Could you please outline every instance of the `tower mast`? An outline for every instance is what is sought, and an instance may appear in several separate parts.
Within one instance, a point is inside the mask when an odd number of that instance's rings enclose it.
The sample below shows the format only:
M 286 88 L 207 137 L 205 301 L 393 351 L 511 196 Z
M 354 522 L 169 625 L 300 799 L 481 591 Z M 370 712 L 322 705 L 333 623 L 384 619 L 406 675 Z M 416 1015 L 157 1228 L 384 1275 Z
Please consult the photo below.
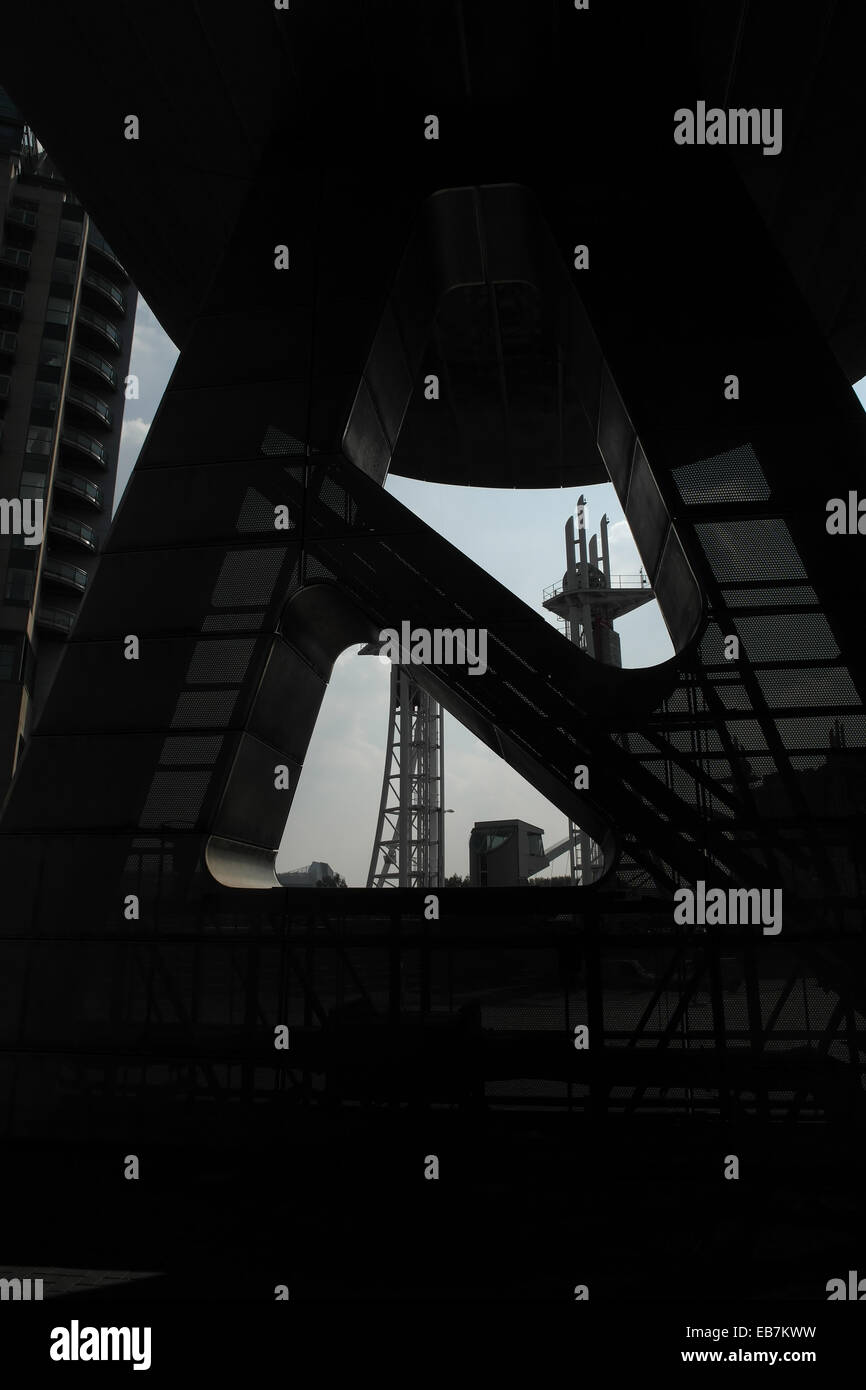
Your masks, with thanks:
M 392 664 L 391 673 L 388 738 L 378 820 L 366 887 L 440 887 L 444 880 L 444 770 L 443 715 L 440 704 L 418 685 L 412 667 Z M 379 650 L 373 646 L 363 649 L 366 655 Z
M 566 567 L 561 584 L 552 586 L 544 591 L 543 606 L 558 616 L 570 641 L 602 664 L 622 667 L 620 640 L 613 624 L 616 619 L 652 600 L 654 594 L 643 573 L 633 576 L 611 576 L 607 515 L 601 517 L 599 533 L 588 538 L 586 524 L 586 498 L 581 494 L 576 507 L 577 531 L 575 535 L 575 516 L 570 516 L 565 525 Z M 570 870 L 572 879 L 583 884 L 591 882 L 598 872 L 598 848 L 580 827 L 569 820 L 570 852 Z

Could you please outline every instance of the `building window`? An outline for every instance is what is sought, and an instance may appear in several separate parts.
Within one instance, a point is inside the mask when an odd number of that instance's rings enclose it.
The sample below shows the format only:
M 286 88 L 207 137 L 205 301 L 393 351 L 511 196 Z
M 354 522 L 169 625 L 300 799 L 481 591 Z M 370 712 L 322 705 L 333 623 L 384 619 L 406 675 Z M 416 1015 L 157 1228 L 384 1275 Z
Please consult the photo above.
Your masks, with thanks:
M 27 432 L 26 453 L 30 455 L 49 456 L 51 451 L 51 444 L 54 432 L 50 426 L 36 425 L 30 425 Z
M 32 408 L 44 411 L 56 411 L 59 393 L 57 383 L 38 380 L 34 383 L 32 397 Z
M 17 681 L 19 664 L 17 643 L 1 642 L 0 647 L 0 681 Z
M 83 229 L 81 222 L 63 218 L 60 223 L 59 230 L 59 245 L 67 244 L 73 247 L 79 247 L 82 241 Z
M 46 323 L 68 325 L 71 317 L 71 302 L 63 298 L 52 296 L 47 300 Z
M 44 500 L 47 480 L 47 473 L 31 469 L 22 470 L 20 489 L 20 495 L 21 499 Z
M 58 255 L 54 263 L 51 274 L 52 290 L 56 287 L 61 290 L 65 287 L 71 287 L 75 284 L 77 273 L 77 264 L 75 260 L 65 259 Z
M 63 347 L 55 346 L 50 341 L 43 344 L 40 354 L 40 365 L 60 370 L 63 366 L 65 357 L 65 351 Z
M 32 600 L 34 590 L 35 570 L 14 567 L 10 566 L 7 572 L 5 598 L 7 602 L 19 604 L 29 604 Z

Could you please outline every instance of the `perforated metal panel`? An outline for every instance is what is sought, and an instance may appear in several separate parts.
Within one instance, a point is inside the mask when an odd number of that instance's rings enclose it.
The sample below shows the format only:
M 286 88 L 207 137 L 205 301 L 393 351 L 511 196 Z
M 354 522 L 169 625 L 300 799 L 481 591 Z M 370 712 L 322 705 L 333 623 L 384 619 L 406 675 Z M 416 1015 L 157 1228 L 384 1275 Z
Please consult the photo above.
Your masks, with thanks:
M 682 499 L 689 505 L 733 501 L 766 501 L 770 496 L 770 488 L 751 445 L 744 446 L 671 470 Z

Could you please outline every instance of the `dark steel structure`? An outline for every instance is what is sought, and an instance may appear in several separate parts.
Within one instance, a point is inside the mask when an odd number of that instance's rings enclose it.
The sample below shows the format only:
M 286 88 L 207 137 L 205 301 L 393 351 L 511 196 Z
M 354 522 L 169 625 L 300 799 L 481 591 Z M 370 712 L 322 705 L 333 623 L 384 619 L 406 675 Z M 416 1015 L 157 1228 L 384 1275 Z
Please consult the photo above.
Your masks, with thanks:
M 78 14 L 58 3 L 33 64 L 34 16 L 20 7 L 6 22 L 0 75 L 182 352 L 110 535 L 47 703 L 1 815 L 0 862 L 4 895 L 0 1115 L 12 1136 L 230 1136 L 304 1114 L 309 1137 L 360 1114 L 428 1136 L 445 1109 L 453 1148 L 520 1113 L 513 1126 L 642 1115 L 692 1123 L 692 1154 L 702 1151 L 704 1117 L 721 1127 L 788 1117 L 861 1126 L 864 1030 L 862 565 L 855 538 L 828 534 L 825 502 L 865 486 L 866 419 L 848 384 L 866 371 L 862 158 L 866 121 L 855 19 L 845 6 L 818 5 L 803 28 L 775 6 L 591 6 L 563 3 L 303 4 L 233 8 L 112 2 Z M 460 666 L 418 668 L 418 683 L 603 847 L 605 875 L 588 889 L 442 890 L 433 920 L 419 894 L 279 890 L 273 862 L 332 665 L 341 650 L 409 620 L 418 627 L 488 629 L 488 671 L 473 679 Z M 614 483 L 677 654 L 658 668 L 625 672 L 593 661 L 382 489 L 388 471 L 440 481 L 522 487 Z M 783 934 L 675 925 L 673 892 L 698 882 L 783 890 Z M 674 110 L 700 98 L 724 108 L 782 108 L 783 151 L 675 145 Z M 494 1239 L 470 1289 L 496 1284 Z M 801 1287 L 779 1263 L 755 1289 Z M 100 82 L 77 82 L 84 58 L 100 63 Z M 277 1025 L 291 1025 L 291 1048 L 274 1050 Z M 589 788 L 575 789 L 575 764 L 589 767 Z M 460 1190 L 470 1212 L 478 1174 Z M 588 1051 L 571 1042 L 586 1023 Z

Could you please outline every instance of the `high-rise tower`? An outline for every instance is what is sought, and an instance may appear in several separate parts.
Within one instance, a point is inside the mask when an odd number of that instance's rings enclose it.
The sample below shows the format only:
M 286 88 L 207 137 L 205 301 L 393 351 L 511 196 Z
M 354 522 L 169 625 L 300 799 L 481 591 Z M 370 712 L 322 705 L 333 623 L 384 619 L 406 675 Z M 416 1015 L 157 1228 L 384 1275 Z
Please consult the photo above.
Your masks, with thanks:
M 5 93 L 0 89 L 0 552 L 0 800 L 8 786 L 33 719 L 49 687 L 111 518 L 125 396 L 137 293 L 119 261 Z
M 566 568 L 561 584 L 552 586 L 544 592 L 544 607 L 562 619 L 566 635 L 571 642 L 605 665 L 622 667 L 620 639 L 613 625 L 614 621 L 653 599 L 654 595 L 643 572 L 635 576 L 613 576 L 611 572 L 607 515 L 602 516 L 598 535 L 587 538 L 585 497 L 581 495 L 576 506 L 577 533 L 575 537 L 575 516 L 569 517 L 565 526 Z M 598 847 L 582 829 L 569 821 L 570 876 L 584 884 L 596 877 L 601 867 Z

